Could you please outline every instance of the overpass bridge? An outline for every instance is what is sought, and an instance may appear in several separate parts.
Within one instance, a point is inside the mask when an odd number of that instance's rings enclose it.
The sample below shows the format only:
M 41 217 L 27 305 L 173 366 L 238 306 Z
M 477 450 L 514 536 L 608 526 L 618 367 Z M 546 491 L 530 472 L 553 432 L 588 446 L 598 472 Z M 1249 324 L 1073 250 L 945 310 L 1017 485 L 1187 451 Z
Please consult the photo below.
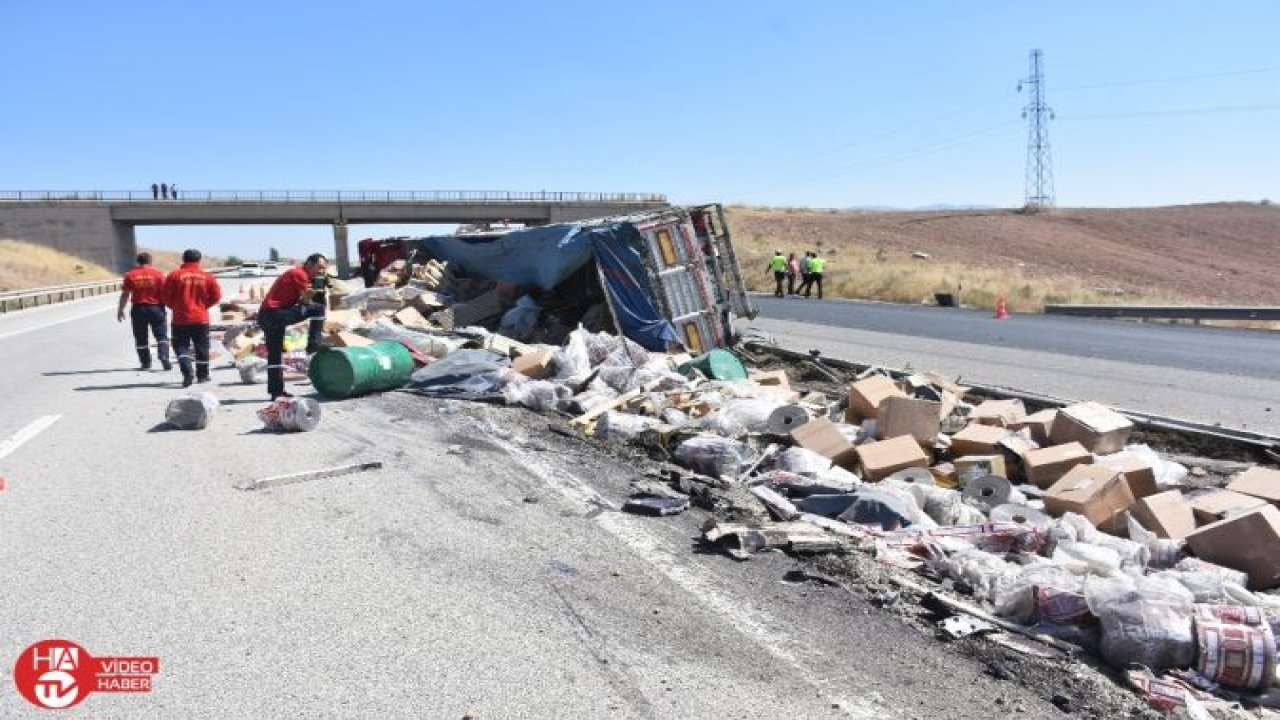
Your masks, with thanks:
M 331 225 L 334 236 L 334 260 L 344 275 L 349 268 L 347 227 L 356 223 L 463 223 L 508 221 L 536 225 L 623 214 L 668 206 L 665 195 L 646 193 L 463 191 L 331 191 L 309 190 L 246 191 L 180 190 L 177 199 L 157 199 L 148 191 L 0 191 L 0 237 L 52 247 L 122 271 L 132 265 L 137 249 L 135 228 L 140 225 L 225 225 L 314 224 Z

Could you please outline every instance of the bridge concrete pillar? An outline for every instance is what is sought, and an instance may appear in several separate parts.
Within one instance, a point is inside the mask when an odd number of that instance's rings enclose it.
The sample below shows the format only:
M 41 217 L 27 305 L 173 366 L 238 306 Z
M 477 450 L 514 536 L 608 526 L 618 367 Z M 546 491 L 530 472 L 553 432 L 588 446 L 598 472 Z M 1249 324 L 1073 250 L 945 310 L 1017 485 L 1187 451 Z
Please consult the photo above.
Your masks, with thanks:
M 334 257 L 339 277 L 346 279 L 350 273 L 350 269 L 348 241 L 348 226 L 344 219 L 340 218 L 333 221 L 334 245 Z

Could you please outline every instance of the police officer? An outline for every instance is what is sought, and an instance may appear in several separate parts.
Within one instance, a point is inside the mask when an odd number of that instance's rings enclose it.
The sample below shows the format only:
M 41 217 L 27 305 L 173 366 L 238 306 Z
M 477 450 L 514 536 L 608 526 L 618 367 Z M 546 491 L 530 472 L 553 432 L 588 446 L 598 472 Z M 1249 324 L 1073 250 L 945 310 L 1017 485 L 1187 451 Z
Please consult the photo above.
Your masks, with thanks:
M 155 337 L 159 360 L 164 370 L 170 370 L 172 366 L 170 361 L 168 332 L 166 327 L 167 317 L 162 295 L 165 273 L 151 266 L 152 258 L 149 253 L 143 252 L 136 256 L 137 266 L 124 274 L 117 315 L 118 322 L 123 322 L 125 306 L 132 300 L 130 316 L 137 354 L 140 364 L 140 370 L 150 370 L 151 362 L 148 332 Z
M 786 279 L 787 265 L 787 260 L 781 250 L 776 250 L 774 255 L 770 260 L 765 273 L 772 271 L 776 282 L 775 297 L 784 297 L 784 283 Z
M 310 317 L 307 350 L 308 354 L 320 350 L 325 310 L 324 304 L 316 301 L 316 280 L 326 274 L 329 260 L 322 254 L 317 253 L 309 256 L 303 264 L 290 268 L 276 279 L 263 301 L 258 314 L 258 323 L 263 330 L 267 351 L 268 392 L 272 400 L 282 397 L 292 397 L 285 391 L 282 359 L 286 329 L 292 325 Z
M 208 308 L 218 304 L 221 298 L 221 289 L 215 277 L 200 267 L 202 256 L 199 250 L 189 249 L 183 252 L 183 264 L 165 278 L 163 295 L 165 304 L 173 311 L 172 324 L 172 337 L 183 378 L 183 386 L 188 387 L 194 382 L 206 382 L 210 380 L 209 370 L 210 320 Z

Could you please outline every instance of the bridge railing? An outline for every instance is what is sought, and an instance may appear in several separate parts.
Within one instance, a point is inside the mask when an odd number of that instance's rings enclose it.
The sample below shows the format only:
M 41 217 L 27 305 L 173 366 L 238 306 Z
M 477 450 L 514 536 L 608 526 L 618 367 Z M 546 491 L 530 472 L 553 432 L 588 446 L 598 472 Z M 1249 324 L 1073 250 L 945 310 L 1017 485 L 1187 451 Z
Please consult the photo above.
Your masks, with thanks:
M 405 190 L 356 191 L 344 190 L 193 190 L 179 189 L 177 199 L 156 199 L 149 189 L 118 191 L 96 190 L 87 191 L 67 190 L 0 190 L 0 202 L 137 202 L 144 203 L 201 202 L 267 203 L 348 202 L 376 203 L 380 202 L 447 203 L 468 202 L 491 203 L 573 203 L 644 204 L 668 202 L 665 195 L 652 193 L 601 193 L 597 192 L 438 190 L 427 191 Z

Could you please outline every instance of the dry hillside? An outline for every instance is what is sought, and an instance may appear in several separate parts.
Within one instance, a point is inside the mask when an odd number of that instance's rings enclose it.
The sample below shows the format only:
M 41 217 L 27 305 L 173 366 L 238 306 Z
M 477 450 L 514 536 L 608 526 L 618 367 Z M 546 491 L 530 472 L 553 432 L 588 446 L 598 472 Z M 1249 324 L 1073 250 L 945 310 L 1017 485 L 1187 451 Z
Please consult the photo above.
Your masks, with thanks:
M 828 273 L 842 295 L 913 302 L 958 283 L 965 285 L 965 302 L 985 303 L 977 296 L 1005 295 L 1020 309 L 1030 309 L 1040 301 L 1068 301 L 1177 302 L 1280 305 L 1280 285 L 1275 278 L 1275 261 L 1280 252 L 1280 207 L 1268 204 L 1226 203 L 1137 209 L 1060 209 L 1034 216 L 1009 210 L 913 212 L 872 212 L 730 207 L 731 227 L 750 277 L 763 288 L 765 259 L 776 247 L 787 252 L 818 249 L 833 261 Z M 891 285 L 913 285 L 906 297 L 891 297 Z M 928 253 L 930 260 L 910 260 L 912 252 Z M 897 282 L 885 282 L 886 271 Z
M 118 275 L 113 271 L 77 257 L 46 247 L 0 238 L 0 291 L 5 291 L 114 278 Z

